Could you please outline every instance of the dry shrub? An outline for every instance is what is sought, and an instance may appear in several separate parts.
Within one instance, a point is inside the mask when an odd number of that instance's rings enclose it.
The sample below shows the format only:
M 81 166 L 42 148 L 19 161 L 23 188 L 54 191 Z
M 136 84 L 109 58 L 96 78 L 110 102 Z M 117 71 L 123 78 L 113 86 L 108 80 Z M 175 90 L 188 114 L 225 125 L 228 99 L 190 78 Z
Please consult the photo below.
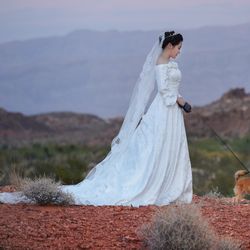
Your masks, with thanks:
M 216 245 L 214 249 L 219 250 L 237 250 L 242 249 L 241 247 L 241 243 L 239 242 L 234 241 L 229 237 L 225 237 L 227 238 L 222 238 L 217 240 Z
M 47 177 L 40 177 L 33 180 L 27 178 L 23 179 L 21 183 L 20 188 L 24 195 L 29 199 L 41 205 L 52 204 L 66 205 L 70 204 L 74 204 L 74 200 L 72 195 L 69 193 L 63 192 L 60 188 L 60 182 L 56 182 L 52 179 Z
M 24 174 L 22 170 L 15 165 L 17 164 L 13 164 L 11 167 L 9 175 L 9 183 L 14 186 L 17 191 L 20 191 L 21 190 L 21 186 L 23 182 L 24 178 Z
M 38 177 L 33 180 L 29 178 L 23 178 L 24 174 L 16 166 L 12 167 L 9 175 L 10 183 L 14 186 L 17 191 L 21 191 L 27 198 L 34 202 L 42 205 L 51 204 L 66 205 L 75 203 L 73 197 L 70 193 L 64 192 L 60 189 L 61 182 L 56 182 L 51 178 L 45 176 L 41 177 Z
M 150 249 L 159 250 L 161 249 L 176 250 L 180 249 L 185 250 L 207 250 L 240 249 L 238 248 L 222 248 L 223 244 L 225 247 L 227 243 L 223 242 L 219 245 L 218 239 L 214 233 L 208 222 L 202 217 L 200 210 L 197 205 L 191 204 L 181 204 L 179 205 L 170 205 L 165 209 L 158 211 L 152 219 L 151 223 L 147 224 L 143 224 L 137 231 L 138 235 L 142 238 L 144 242 L 144 246 Z M 214 247 L 217 245 L 217 248 Z
M 207 193 L 202 196 L 205 197 L 217 199 L 223 198 L 223 195 L 219 192 L 218 185 L 216 188 L 212 188 L 212 190 L 211 190 Z

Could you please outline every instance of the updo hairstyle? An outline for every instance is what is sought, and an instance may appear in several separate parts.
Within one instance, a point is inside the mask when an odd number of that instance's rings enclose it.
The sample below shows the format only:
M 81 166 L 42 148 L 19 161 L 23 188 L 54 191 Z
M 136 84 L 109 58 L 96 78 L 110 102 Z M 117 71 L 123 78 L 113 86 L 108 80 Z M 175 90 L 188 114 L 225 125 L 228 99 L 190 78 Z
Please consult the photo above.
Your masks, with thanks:
M 165 32 L 164 34 L 164 38 L 163 38 L 164 40 L 162 44 L 162 49 L 166 49 L 164 48 L 169 44 L 167 43 L 171 43 L 174 46 L 178 45 L 179 43 L 183 41 L 183 36 L 179 33 L 175 33 L 175 31 L 168 31 L 170 32 Z M 159 38 L 159 44 L 161 43 L 162 37 L 161 35 Z

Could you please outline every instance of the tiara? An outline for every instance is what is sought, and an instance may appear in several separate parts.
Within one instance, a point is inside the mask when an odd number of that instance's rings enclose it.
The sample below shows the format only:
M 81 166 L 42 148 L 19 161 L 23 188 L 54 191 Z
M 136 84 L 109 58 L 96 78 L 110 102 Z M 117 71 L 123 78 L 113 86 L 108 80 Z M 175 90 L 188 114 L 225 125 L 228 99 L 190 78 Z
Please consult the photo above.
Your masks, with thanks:
M 161 34 L 159 38 L 160 38 L 160 42 L 163 43 L 163 41 L 167 38 L 172 37 L 178 34 L 181 34 L 179 33 L 175 33 L 175 32 L 172 34 L 166 37 L 165 36 L 165 32 Z
M 160 35 L 161 40 L 163 37 L 164 39 L 163 40 L 169 37 L 176 36 L 174 35 L 180 34 L 175 32 L 173 34 L 169 35 L 166 37 L 165 36 L 165 31 L 164 33 Z
M 166 38 L 177 35 L 178 34 L 180 33 L 176 33 L 174 32 L 173 34 L 169 35 L 166 37 L 164 38 Z M 164 34 L 165 34 L 165 33 L 164 32 Z

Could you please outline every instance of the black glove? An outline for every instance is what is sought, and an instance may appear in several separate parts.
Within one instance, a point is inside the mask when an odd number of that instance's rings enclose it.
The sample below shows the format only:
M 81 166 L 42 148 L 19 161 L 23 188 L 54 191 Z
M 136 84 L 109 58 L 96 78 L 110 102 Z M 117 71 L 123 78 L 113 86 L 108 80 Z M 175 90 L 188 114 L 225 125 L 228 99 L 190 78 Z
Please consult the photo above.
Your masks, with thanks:
M 183 106 L 178 103 L 178 104 L 182 109 L 183 107 L 183 110 L 187 113 L 191 112 L 192 107 L 191 106 L 188 102 L 185 102 L 185 104 Z

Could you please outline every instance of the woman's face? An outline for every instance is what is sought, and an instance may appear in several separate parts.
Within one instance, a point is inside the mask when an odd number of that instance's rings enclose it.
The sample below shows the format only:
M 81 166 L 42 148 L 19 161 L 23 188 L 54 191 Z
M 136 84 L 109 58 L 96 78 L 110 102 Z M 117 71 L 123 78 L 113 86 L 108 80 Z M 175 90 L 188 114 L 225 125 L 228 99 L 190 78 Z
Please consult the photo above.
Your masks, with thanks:
M 182 46 L 182 42 L 180 42 L 180 43 L 174 46 L 173 45 L 170 51 L 170 55 L 172 58 L 176 58 L 177 56 L 180 52 L 180 50 Z

